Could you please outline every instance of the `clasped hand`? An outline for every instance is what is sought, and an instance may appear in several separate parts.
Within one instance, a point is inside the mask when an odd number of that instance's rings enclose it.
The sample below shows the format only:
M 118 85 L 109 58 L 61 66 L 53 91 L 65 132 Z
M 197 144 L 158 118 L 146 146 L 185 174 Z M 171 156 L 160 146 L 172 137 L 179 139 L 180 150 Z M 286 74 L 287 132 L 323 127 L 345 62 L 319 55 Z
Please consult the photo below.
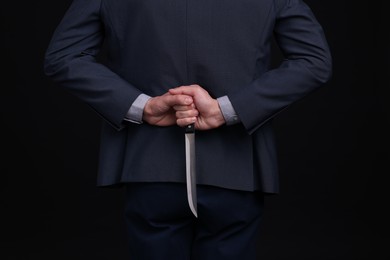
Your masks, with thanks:
M 206 130 L 216 128 L 225 123 L 224 119 L 217 100 L 211 97 L 205 89 L 198 85 L 191 85 L 189 86 L 181 86 L 170 90 L 163 95 L 150 98 L 146 104 L 144 109 L 143 118 L 144 121 L 152 125 L 165 126 L 178 125 L 182 127 L 190 124 L 195 123 L 195 129 L 200 130 Z

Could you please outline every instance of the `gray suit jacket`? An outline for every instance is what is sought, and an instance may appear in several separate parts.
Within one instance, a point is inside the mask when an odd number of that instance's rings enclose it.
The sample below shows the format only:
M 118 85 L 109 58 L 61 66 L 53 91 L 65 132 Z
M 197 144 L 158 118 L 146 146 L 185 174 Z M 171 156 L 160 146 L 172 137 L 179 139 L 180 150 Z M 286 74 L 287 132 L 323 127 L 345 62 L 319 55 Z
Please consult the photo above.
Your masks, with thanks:
M 54 33 L 45 57 L 45 73 L 98 113 L 103 118 L 98 185 L 105 186 L 134 181 L 185 182 L 184 130 L 178 126 L 158 127 L 145 124 L 124 124 L 123 120 L 132 102 L 142 93 L 152 96 L 161 95 L 171 88 L 183 85 L 198 84 L 205 88 L 215 99 L 227 94 L 242 123 L 196 133 L 196 151 L 198 183 L 242 190 L 260 190 L 271 193 L 278 193 L 278 174 L 275 142 L 270 124 L 273 117 L 295 102 L 327 82 L 331 75 L 331 55 L 322 28 L 308 6 L 301 0 L 90 0 L 74 0 Z M 270 50 L 273 36 L 285 58 L 279 67 L 270 69 L 271 54 Z M 107 55 L 106 61 L 102 64 L 96 58 L 104 45 Z

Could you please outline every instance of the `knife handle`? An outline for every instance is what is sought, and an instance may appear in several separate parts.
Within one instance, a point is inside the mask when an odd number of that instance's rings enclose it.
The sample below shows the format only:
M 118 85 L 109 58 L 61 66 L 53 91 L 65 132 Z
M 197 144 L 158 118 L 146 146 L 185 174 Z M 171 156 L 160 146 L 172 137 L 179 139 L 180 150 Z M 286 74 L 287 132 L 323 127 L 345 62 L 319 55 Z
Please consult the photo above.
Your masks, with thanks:
M 185 129 L 185 133 L 194 133 L 195 131 L 195 124 L 193 123 L 191 124 L 186 126 Z

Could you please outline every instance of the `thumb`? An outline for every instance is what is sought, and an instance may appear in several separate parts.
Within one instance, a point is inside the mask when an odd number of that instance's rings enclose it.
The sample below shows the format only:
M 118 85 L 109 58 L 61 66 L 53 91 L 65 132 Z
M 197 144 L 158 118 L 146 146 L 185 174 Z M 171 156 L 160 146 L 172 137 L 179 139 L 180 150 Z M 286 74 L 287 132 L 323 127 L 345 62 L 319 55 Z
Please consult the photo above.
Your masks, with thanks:
M 168 90 L 169 93 L 173 95 L 175 95 L 182 94 L 182 90 L 181 87 L 176 87 L 178 88 L 173 88 Z
M 191 86 L 181 86 L 176 88 L 170 89 L 169 88 L 169 93 L 173 95 L 177 95 L 182 94 L 187 95 L 194 96 L 195 92 L 195 88 Z
M 192 97 L 187 95 L 183 95 L 179 93 L 179 94 L 172 95 L 166 96 L 166 104 L 171 107 L 177 105 L 186 105 L 184 106 L 190 105 L 193 103 L 193 99 Z

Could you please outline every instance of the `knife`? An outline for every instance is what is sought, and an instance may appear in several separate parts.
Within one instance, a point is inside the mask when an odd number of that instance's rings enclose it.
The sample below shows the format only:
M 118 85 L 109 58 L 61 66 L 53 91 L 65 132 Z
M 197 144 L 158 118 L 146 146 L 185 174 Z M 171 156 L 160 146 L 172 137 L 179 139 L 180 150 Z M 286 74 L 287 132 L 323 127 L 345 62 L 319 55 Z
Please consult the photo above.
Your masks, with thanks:
M 195 160 L 195 124 L 191 124 L 185 127 L 185 143 L 186 165 L 186 177 L 187 191 L 187 195 L 189 206 L 192 212 L 197 219 L 197 198 L 196 183 Z

